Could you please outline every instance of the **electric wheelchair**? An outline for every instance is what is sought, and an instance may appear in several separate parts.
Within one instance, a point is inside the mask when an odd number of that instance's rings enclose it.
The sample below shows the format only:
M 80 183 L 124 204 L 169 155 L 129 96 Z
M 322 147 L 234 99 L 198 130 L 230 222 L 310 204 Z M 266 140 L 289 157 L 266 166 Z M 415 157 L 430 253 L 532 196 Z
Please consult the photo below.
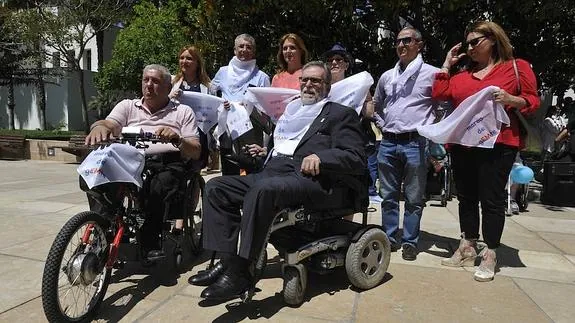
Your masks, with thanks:
M 268 234 L 268 240 L 278 251 L 284 262 L 282 266 L 283 284 L 283 298 L 286 303 L 293 306 L 301 304 L 304 300 L 308 282 L 308 270 L 322 274 L 344 266 L 350 283 L 358 289 L 370 289 L 380 284 L 383 280 L 390 262 L 391 247 L 387 236 L 380 226 L 367 224 L 368 190 L 368 176 L 363 180 L 356 180 L 336 188 L 331 192 L 332 196 L 329 203 L 318 201 L 312 205 L 304 205 L 294 208 L 284 209 L 277 213 Z M 241 297 L 247 302 L 253 295 L 256 282 L 263 271 L 267 260 L 267 253 L 265 247 L 253 266 L 254 286 Z M 358 213 L 362 213 L 362 223 L 347 221 L 342 217 Z

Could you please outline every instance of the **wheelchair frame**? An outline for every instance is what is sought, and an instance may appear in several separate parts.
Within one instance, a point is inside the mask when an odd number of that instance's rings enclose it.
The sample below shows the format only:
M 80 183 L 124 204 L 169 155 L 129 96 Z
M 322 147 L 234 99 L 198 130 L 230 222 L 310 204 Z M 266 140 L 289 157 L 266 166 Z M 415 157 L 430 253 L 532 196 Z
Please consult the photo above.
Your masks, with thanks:
M 284 301 L 289 305 L 296 306 L 303 303 L 307 286 L 307 271 L 310 266 L 315 271 L 325 273 L 338 267 L 344 266 L 351 283 L 357 288 L 368 289 L 375 287 L 382 282 L 390 262 L 391 246 L 385 233 L 380 226 L 367 224 L 367 210 L 362 211 L 362 224 L 341 219 L 343 216 L 357 213 L 352 209 L 346 209 L 319 211 L 310 211 L 300 207 L 291 209 L 284 209 L 277 213 L 269 230 L 264 246 L 272 240 L 271 244 L 280 251 L 280 255 L 284 260 L 282 267 Z M 294 247 L 287 247 L 276 240 L 284 229 L 292 228 L 296 230 L 302 229 L 303 225 L 311 235 L 317 234 L 316 227 L 329 221 L 332 225 L 332 232 L 323 233 L 317 238 Z M 245 293 L 241 297 L 244 302 L 251 300 L 255 290 L 255 285 L 261 276 L 267 261 L 267 252 L 265 246 L 251 270 L 254 280 L 252 287 Z

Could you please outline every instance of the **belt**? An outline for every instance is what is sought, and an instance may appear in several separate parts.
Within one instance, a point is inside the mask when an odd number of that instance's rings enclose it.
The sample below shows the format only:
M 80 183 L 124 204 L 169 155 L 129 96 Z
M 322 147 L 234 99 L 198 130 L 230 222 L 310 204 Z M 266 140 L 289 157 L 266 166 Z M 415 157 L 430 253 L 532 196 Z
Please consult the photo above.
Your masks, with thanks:
M 414 132 L 396 133 L 388 132 L 384 132 L 382 133 L 382 137 L 387 140 L 407 141 L 416 139 L 420 137 L 419 133 L 416 131 L 412 131 Z

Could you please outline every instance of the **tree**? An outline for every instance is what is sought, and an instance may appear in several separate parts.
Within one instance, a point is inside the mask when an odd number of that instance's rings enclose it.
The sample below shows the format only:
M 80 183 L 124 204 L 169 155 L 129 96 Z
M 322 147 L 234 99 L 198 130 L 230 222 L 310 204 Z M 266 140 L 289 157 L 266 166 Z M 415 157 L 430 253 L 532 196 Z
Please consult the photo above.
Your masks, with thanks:
M 14 89 L 16 85 L 34 85 L 38 93 L 40 113 L 40 122 L 43 129 L 46 129 L 45 112 L 45 78 L 53 75 L 57 75 L 57 71 L 51 70 L 50 72 L 41 65 L 35 64 L 35 62 L 42 61 L 43 53 L 40 52 L 24 45 L 18 35 L 11 35 L 6 25 L 6 18 L 11 16 L 13 11 L 24 8 L 28 5 L 26 1 L 10 1 L 4 6 L 0 7 L 0 46 L 2 50 L 0 57 L 0 85 L 8 87 L 8 92 L 7 103 L 8 109 L 9 129 L 15 129 L 14 110 L 15 110 Z
M 125 11 L 132 2 L 125 0 L 44 0 L 35 2 L 35 8 L 20 11 L 14 14 L 11 22 L 13 32 L 21 34 L 26 43 L 32 47 L 36 46 L 40 50 L 44 51 L 46 55 L 50 56 L 57 52 L 66 64 L 68 69 L 78 76 L 85 132 L 89 132 L 88 108 L 85 90 L 84 74 L 80 65 L 87 43 L 98 33 L 107 29 L 125 15 Z M 75 50 L 75 54 L 70 54 Z
M 114 46 L 112 59 L 106 63 L 96 79 L 100 97 L 104 98 L 109 97 L 112 90 L 121 90 L 136 95 L 141 94 L 141 77 L 143 68 L 150 63 L 162 64 L 175 73 L 177 65 L 177 53 L 188 42 L 186 36 L 188 32 L 178 21 L 179 12 L 186 11 L 189 5 L 187 1 L 186 0 L 171 1 L 166 5 L 158 7 L 148 1 L 143 1 L 132 8 L 134 12 L 131 20 L 127 23 L 125 28 L 119 33 Z

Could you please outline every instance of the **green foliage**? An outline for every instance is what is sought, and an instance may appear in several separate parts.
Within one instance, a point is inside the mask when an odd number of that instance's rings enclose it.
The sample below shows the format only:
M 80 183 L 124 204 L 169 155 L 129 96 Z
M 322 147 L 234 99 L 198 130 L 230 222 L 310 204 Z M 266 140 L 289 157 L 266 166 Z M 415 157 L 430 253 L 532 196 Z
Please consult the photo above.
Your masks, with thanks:
M 82 132 L 73 131 L 51 130 L 16 130 L 0 129 L 0 135 L 20 135 L 25 136 L 26 139 L 33 139 L 56 140 L 69 140 L 71 136 L 76 135 L 82 135 Z
M 310 52 L 310 59 L 316 59 L 336 42 L 346 46 L 353 56 L 366 63 L 357 69 L 366 69 L 376 78 L 398 61 L 392 43 L 399 30 L 408 25 L 418 28 L 422 33 L 426 42 L 423 59 L 437 67 L 442 64 L 448 49 L 463 40 L 465 27 L 476 20 L 491 20 L 501 24 L 510 37 L 518 57 L 530 60 L 545 88 L 557 94 L 574 85 L 575 59 L 573 55 L 575 26 L 572 22 L 575 12 L 573 1 L 553 0 L 495 1 L 451 0 L 306 0 L 303 6 L 301 1 L 259 0 L 244 1 L 208 0 L 145 1 L 134 7 L 135 13 L 117 40 L 113 58 L 100 76 L 98 85 L 100 90 L 120 89 L 140 92 L 139 80 L 141 70 L 147 63 L 159 63 L 169 66 L 174 74 L 176 68 L 178 51 L 183 44 L 193 44 L 202 49 L 208 72 L 212 76 L 220 66 L 226 65 L 233 54 L 233 41 L 238 34 L 248 33 L 256 38 L 258 65 L 271 76 L 276 72 L 277 65 L 275 61 L 279 39 L 284 33 L 293 32 L 302 36 Z M 384 29 L 386 37 L 378 35 Z
M 96 82 L 100 91 L 105 92 L 115 89 L 137 94 L 141 94 L 141 76 L 143 68 L 147 65 L 152 63 L 164 65 L 170 69 L 173 74 L 177 70 L 177 54 L 180 49 L 189 42 L 186 37 L 188 30 L 180 25 L 178 18 L 181 11 L 186 12 L 189 5 L 187 1 L 170 1 L 167 5 L 157 8 L 148 1 L 143 1 L 134 7 L 133 19 L 128 23 L 127 27 L 120 32 L 115 42 L 112 59 L 105 64 L 103 70 L 98 74 Z

